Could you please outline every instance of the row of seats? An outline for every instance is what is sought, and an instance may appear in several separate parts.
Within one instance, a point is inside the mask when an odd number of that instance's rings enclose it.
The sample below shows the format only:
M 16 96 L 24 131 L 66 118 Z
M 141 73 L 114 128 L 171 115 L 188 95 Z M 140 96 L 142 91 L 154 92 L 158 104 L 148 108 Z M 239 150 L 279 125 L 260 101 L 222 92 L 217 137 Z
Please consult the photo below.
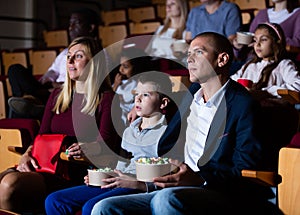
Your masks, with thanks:
M 36 75 L 43 75 L 55 59 L 57 55 L 58 54 L 56 49 L 35 50 L 35 49 L 28 48 L 28 49 L 19 50 L 15 50 L 11 52 L 9 52 L 5 51 L 1 53 L 1 62 L 2 70 L 0 71 L 3 71 L 1 75 L 7 75 L 8 73 L 8 69 L 10 65 L 18 63 L 28 68 L 28 67 L 32 67 L 33 74 Z

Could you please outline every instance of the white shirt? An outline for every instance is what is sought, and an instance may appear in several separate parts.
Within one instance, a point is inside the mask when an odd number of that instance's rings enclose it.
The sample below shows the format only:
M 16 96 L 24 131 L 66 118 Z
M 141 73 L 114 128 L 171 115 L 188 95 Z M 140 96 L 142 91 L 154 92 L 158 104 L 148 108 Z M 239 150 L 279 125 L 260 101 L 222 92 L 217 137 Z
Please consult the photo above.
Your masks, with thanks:
M 119 96 L 121 111 L 122 109 L 122 119 L 124 123 L 124 125 L 127 125 L 128 121 L 127 119 L 127 115 L 131 110 L 134 106 L 134 97 L 131 91 L 135 89 L 137 85 L 137 81 L 135 79 L 131 78 L 130 79 L 124 80 L 122 80 L 122 84 L 117 87 L 116 92 Z
M 289 13 L 287 9 L 282 10 L 278 11 L 274 11 L 274 8 L 269 8 L 267 11 L 269 19 L 271 23 L 275 23 L 279 24 L 283 22 L 296 12 L 299 8 L 298 8 L 294 10 L 290 13 Z
M 191 112 L 187 119 L 186 141 L 185 148 L 185 163 L 194 171 L 200 171 L 197 165 L 198 161 L 201 157 L 203 155 L 206 142 L 209 131 L 210 131 L 211 125 L 217 110 L 225 93 L 228 81 L 224 86 L 217 91 L 212 98 L 210 98 L 205 104 L 203 97 L 203 90 L 201 89 L 195 93 L 193 101 L 190 108 Z
M 167 31 L 160 35 L 159 34 L 163 27 L 163 25 L 161 25 L 156 31 L 153 37 L 145 51 L 146 51 L 146 53 L 150 55 L 150 56 L 168 58 L 166 59 L 176 59 L 176 58 L 173 54 L 171 47 L 171 45 L 176 39 L 175 40 L 172 36 L 176 29 L 172 28 L 168 28 Z M 184 30 L 182 37 L 183 38 L 185 38 L 185 34 L 186 32 Z
M 261 90 L 265 90 L 271 94 L 278 97 L 277 90 L 280 89 L 287 89 L 291 90 L 300 91 L 300 77 L 294 63 L 290 60 L 286 59 L 281 61 L 278 65 L 272 72 L 266 87 Z M 244 78 L 249 79 L 253 81 L 253 83 L 257 83 L 260 79 L 263 68 L 272 62 L 263 60 L 257 63 L 251 63 L 246 69 L 244 73 L 242 73 L 244 66 L 234 74 L 230 77 L 235 81 L 240 78 Z
M 68 48 L 65 48 L 56 58 L 55 60 L 49 68 L 47 72 L 45 73 L 41 79 L 48 77 L 50 77 L 51 78 L 53 82 L 64 82 L 65 80 L 66 75 L 67 71 L 67 58 Z

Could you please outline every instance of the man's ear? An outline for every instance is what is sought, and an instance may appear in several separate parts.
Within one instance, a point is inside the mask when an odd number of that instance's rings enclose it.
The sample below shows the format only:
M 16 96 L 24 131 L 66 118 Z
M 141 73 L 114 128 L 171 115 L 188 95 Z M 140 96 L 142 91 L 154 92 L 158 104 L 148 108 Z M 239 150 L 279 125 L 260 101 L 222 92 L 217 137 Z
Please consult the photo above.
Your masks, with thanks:
M 90 24 L 90 32 L 96 31 L 95 30 L 96 27 L 98 27 L 94 24 Z
M 229 59 L 229 55 L 225 52 L 221 53 L 218 55 L 218 67 L 222 67 L 226 65 L 228 63 Z
M 163 110 L 168 104 L 170 102 L 169 98 L 165 97 L 164 97 L 161 102 L 160 109 Z

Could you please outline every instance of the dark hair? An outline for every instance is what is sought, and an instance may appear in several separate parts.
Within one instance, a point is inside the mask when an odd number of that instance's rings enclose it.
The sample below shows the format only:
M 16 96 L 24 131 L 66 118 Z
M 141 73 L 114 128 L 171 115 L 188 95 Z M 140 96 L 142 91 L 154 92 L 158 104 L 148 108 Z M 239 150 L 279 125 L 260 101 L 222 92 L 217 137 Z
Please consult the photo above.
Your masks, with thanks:
M 267 86 L 268 81 L 271 74 L 273 70 L 277 67 L 281 60 L 285 59 L 287 58 L 286 43 L 285 36 L 283 31 L 279 24 L 273 23 L 260 23 L 255 30 L 255 31 L 259 29 L 266 29 L 272 38 L 273 39 L 272 44 L 273 51 L 274 53 L 273 58 L 273 62 L 268 65 L 262 70 L 262 74 L 258 82 L 254 84 L 253 83 L 252 89 L 257 90 L 259 90 Z M 254 63 L 260 62 L 262 59 L 260 58 L 255 54 L 253 59 L 246 63 L 244 67 L 242 72 L 244 72 L 249 65 L 249 64 Z
M 98 31 L 98 26 L 99 26 L 101 22 L 100 15 L 95 11 L 91 9 L 87 8 L 80 8 L 75 10 L 74 11 L 73 9 L 72 14 L 80 14 L 82 17 L 84 22 L 89 25 L 94 24 L 95 26 L 93 33 L 92 31 L 92 35 L 93 37 L 97 37 L 99 36 Z
M 126 57 L 132 66 L 133 67 L 132 72 L 132 76 L 143 72 L 151 70 L 151 59 L 153 59 L 149 56 L 141 49 L 133 47 L 129 48 L 124 48 L 121 54 L 121 57 Z
M 102 22 L 100 22 L 100 17 L 98 13 L 95 11 L 91 9 L 87 8 L 80 8 L 75 10 L 74 11 L 73 9 L 72 14 L 74 13 L 82 15 L 87 23 L 89 24 L 93 24 L 98 25 Z
M 199 37 L 208 37 L 212 40 L 209 40 L 209 42 L 215 50 L 216 55 L 217 55 L 224 52 L 228 54 L 229 55 L 229 59 L 227 63 L 227 64 L 223 67 L 227 69 L 230 67 L 234 57 L 233 49 L 232 45 L 228 39 L 224 36 L 218 33 L 214 32 L 204 32 L 197 35 L 193 38 L 193 40 Z
M 295 0 L 287 0 L 287 9 L 289 13 L 293 12 L 294 10 L 295 9 L 299 7 L 299 1 Z

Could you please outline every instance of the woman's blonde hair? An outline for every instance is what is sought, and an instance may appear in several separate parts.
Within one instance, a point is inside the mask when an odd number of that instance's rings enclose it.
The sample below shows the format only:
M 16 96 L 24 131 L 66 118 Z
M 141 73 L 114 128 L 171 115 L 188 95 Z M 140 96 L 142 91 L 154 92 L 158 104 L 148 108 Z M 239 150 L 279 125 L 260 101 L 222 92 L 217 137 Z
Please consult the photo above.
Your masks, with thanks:
M 179 25 L 180 27 L 176 29 L 172 36 L 173 38 L 178 39 L 182 39 L 182 36 L 186 26 L 185 24 L 186 22 L 188 12 L 188 8 L 187 1 L 185 0 L 176 0 L 176 2 L 180 10 L 180 18 Z M 160 35 L 166 32 L 171 25 L 171 21 L 170 17 L 167 16 L 165 20 L 164 21 L 164 26 L 160 32 L 159 31 L 159 35 Z
M 109 90 L 111 90 L 111 86 L 108 74 L 106 57 L 104 51 L 99 52 L 102 49 L 98 42 L 94 39 L 90 37 L 78 37 L 72 41 L 68 48 L 69 49 L 75 45 L 80 44 L 84 46 L 84 51 L 89 59 L 89 61 L 84 70 L 83 74 L 80 78 L 81 80 L 84 79 L 86 83 L 84 90 L 84 99 L 82 104 L 83 106 L 81 112 L 88 114 L 93 116 L 95 113 L 103 92 Z M 58 114 L 64 112 L 69 108 L 73 98 L 75 87 L 76 81 L 72 80 L 67 72 L 65 81 L 63 87 L 57 98 L 53 111 Z

